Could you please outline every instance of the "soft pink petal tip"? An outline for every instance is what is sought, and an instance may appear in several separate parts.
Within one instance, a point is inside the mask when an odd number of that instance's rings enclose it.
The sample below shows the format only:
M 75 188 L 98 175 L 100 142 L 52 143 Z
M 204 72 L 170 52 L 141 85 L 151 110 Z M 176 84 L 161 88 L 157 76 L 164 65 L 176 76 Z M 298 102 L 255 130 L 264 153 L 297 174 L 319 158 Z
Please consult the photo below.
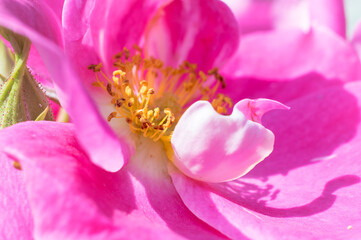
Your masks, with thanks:
M 274 134 L 259 123 L 264 113 L 273 109 L 287 109 L 287 107 L 278 102 L 266 99 L 251 100 L 246 99 L 237 103 L 231 115 L 227 116 L 218 114 L 209 102 L 203 101 L 199 101 L 192 105 L 184 114 L 179 121 L 172 136 L 171 143 L 174 151 L 173 162 L 184 174 L 194 179 L 206 182 L 223 182 L 233 180 L 244 175 L 273 151 L 274 139 Z
M 279 102 L 273 100 L 260 98 L 260 99 L 253 100 L 249 99 L 245 99 L 237 103 L 235 107 L 236 108 L 243 113 L 248 120 L 251 120 L 258 123 L 261 123 L 261 119 L 264 114 L 272 110 L 281 109 L 288 110 L 291 108 Z

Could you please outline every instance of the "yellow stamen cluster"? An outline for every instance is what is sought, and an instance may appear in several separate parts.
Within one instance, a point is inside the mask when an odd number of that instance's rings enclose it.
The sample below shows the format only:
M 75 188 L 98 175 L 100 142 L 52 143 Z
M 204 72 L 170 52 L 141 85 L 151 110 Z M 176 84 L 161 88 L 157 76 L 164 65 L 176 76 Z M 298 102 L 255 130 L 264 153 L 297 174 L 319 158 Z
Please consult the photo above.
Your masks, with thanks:
M 222 114 L 226 114 L 228 109 L 232 107 L 232 101 L 220 93 L 215 97 L 216 92 L 219 87 L 225 88 L 225 83 L 223 78 L 218 72 L 216 68 L 209 71 L 207 74 L 201 71 L 197 71 L 197 66 L 186 61 L 177 68 L 169 67 L 165 67 L 161 60 L 150 57 L 143 57 L 142 49 L 138 46 L 134 46 L 134 55 L 127 48 L 115 55 L 113 65 L 116 69 L 110 79 L 102 70 L 102 64 L 90 65 L 88 68 L 94 71 L 97 80 L 92 85 L 105 90 L 111 97 L 111 102 L 115 107 L 115 111 L 110 113 L 107 120 L 110 121 L 114 118 L 124 118 L 133 132 L 139 132 L 155 141 L 160 140 L 170 140 L 175 124 L 188 106 L 196 100 L 209 100 L 213 99 L 212 104 L 216 111 Z M 213 82 L 208 80 L 213 78 Z

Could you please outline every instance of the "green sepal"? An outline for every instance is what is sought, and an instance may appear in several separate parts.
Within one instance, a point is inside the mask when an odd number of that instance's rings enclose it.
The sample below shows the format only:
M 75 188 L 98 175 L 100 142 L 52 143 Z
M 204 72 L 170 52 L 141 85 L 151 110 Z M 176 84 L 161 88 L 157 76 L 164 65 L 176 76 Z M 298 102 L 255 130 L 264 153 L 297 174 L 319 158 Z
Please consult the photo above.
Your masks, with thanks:
M 14 50 L 14 58 L 12 70 L 0 88 L 0 128 L 4 128 L 23 121 L 35 120 L 48 108 L 49 103 L 45 94 L 38 83 L 37 83 L 26 66 L 26 62 L 29 54 L 31 43 L 28 39 L 3 28 L 0 28 L 0 32 L 6 40 L 10 42 Z M 44 120 L 53 120 L 53 116 L 51 111 L 48 111 L 44 116 L 40 117 Z
M 36 121 L 41 121 L 45 120 L 46 117 L 49 110 L 49 106 L 47 107 L 46 107 L 44 111 L 34 120 Z
M 14 57 L 15 57 L 11 50 L 8 48 L 6 46 L 1 40 L 0 42 L 0 57 L 1 61 L 0 68 L 0 85 L 1 85 L 6 81 L 7 77 L 8 76 L 9 76 L 13 68 L 14 64 Z

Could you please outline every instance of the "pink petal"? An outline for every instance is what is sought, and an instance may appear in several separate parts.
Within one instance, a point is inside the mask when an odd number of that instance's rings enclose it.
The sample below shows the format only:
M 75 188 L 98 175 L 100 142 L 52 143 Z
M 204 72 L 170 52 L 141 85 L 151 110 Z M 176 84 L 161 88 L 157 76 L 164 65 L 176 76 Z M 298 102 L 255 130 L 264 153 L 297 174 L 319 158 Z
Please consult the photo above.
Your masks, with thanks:
M 241 1 L 223 0 L 231 9 L 239 23 L 240 29 L 242 34 L 253 33 L 251 32 L 279 29 L 296 28 L 306 30 L 313 24 L 319 24 L 329 28 L 344 38 L 345 36 L 345 17 L 343 4 L 343 0 L 321 0 L 317 1 L 309 0 L 273 0 L 265 1 L 245 0 Z
M 102 62 L 107 68 L 111 66 L 111 62 L 112 56 L 127 47 L 131 49 L 134 44 L 140 44 L 140 40 L 145 30 L 146 25 L 156 10 L 166 0 L 160 1 L 151 0 L 143 1 L 138 0 L 126 1 L 114 1 L 110 0 L 104 1 L 81 1 L 69 0 L 64 5 L 63 26 L 64 24 L 67 53 L 78 61 L 78 63 L 84 69 L 91 64 Z
M 174 157 L 173 162 L 183 173 L 190 177 L 201 181 L 210 182 L 222 182 L 232 180 L 241 177 L 249 171 L 273 151 L 274 137 L 273 133 L 258 123 L 261 117 L 265 111 L 277 108 L 284 108 L 282 104 L 267 99 L 257 100 L 249 100 L 245 99 L 236 104 L 233 113 L 229 116 L 224 116 L 217 113 L 213 108 L 209 102 L 203 101 L 196 102 L 184 113 L 175 128 L 171 141 L 174 153 Z
M 90 89 L 94 89 L 91 84 L 96 80 L 93 72 L 88 70 L 88 66 L 92 64 L 97 64 L 101 62 L 100 58 L 94 47 L 93 39 L 92 39 L 90 27 L 90 19 L 92 10 L 94 7 L 94 1 L 67 1 L 64 3 L 63 14 L 64 46 L 64 50 L 71 61 L 71 63 L 85 85 Z
M 6 16 L 3 20 L 7 22 L 13 17 L 8 14 L 15 16 L 21 21 L 17 24 L 9 23 L 4 23 L 16 31 L 22 31 L 19 29 L 24 28 L 37 29 L 35 30 L 60 46 L 62 46 L 63 42 L 61 34 L 61 13 L 63 0 L 43 1 L 32 2 L 26 1 L 11 1 L 3 0 L 0 4 L 3 5 L 3 11 Z M 36 49 L 32 46 L 27 63 L 30 67 L 33 73 L 36 73 L 36 79 L 47 86 L 51 87 L 51 79 L 49 74 Z M 42 24 L 47 21 L 47 24 Z M 28 22 L 24 19 L 30 20 Z
M 29 240 L 33 239 L 32 235 L 33 229 L 33 218 L 31 213 L 25 188 L 22 172 L 14 168 L 12 162 L 8 160 L 4 154 L 0 152 L 0 179 L 1 183 L 0 192 L 0 210 L 1 208 L 0 217 L 0 239 L 20 239 Z
M 37 81 L 48 87 L 54 88 L 53 87 L 53 85 L 51 77 L 45 65 L 44 64 L 42 59 L 38 52 L 34 46 L 32 46 L 29 55 L 28 59 L 27 64 L 31 72 Z
M 50 0 L 52 1 L 43 0 L 53 11 L 59 19 L 60 21 L 62 18 L 62 13 L 64 2 L 66 0 Z
M 245 117 L 249 120 L 251 120 L 258 123 L 261 123 L 261 119 L 264 114 L 272 110 L 277 109 L 288 109 L 290 108 L 276 101 L 267 99 L 257 99 L 255 100 L 245 99 L 241 101 L 235 106 L 235 107 L 244 114 Z
M 203 1 L 199 0 L 187 0 L 185 1 L 175 0 L 159 11 L 157 15 L 152 21 L 148 30 L 145 41 L 145 46 L 147 54 L 161 59 L 168 65 L 177 66 L 186 60 L 192 63 L 196 63 L 203 70 L 208 70 L 215 66 L 219 67 L 232 55 L 239 39 L 238 27 L 235 19 L 232 13 L 224 3 L 214 0 Z
M 322 25 L 327 27 L 332 30 L 339 35 L 344 38 L 346 37 L 346 23 L 344 7 L 344 0 L 319 0 L 317 1 L 309 0 L 310 17 L 311 17 L 313 23 Z
M 229 5 L 237 20 L 242 34 L 252 33 L 252 32 L 278 29 L 291 28 L 308 29 L 310 26 L 310 19 L 307 1 L 301 0 L 273 0 L 265 1 L 245 0 L 241 1 L 223 0 L 228 5 Z
M 184 205 L 177 194 L 167 173 L 166 168 L 167 159 L 161 143 L 143 151 L 138 151 L 127 166 L 117 173 L 109 173 L 92 164 L 80 147 L 75 137 L 74 128 L 71 124 L 63 124 L 51 122 L 27 122 L 4 129 L 0 137 L 0 147 L 13 159 L 21 162 L 31 205 L 35 221 L 35 239 L 42 239 L 189 239 L 220 239 L 222 235 L 197 219 Z M 148 146 L 146 142 L 141 142 L 142 147 Z M 162 154 L 163 158 L 153 158 Z
M 361 21 L 360 21 L 357 26 L 353 34 L 351 42 L 354 47 L 358 53 L 358 54 L 361 60 Z
M 42 3 L 38 3 L 33 1 L 7 0 L 0 0 L 0 12 L 1 16 L 0 25 L 1 25 L 19 33 L 23 33 L 24 29 L 33 29 L 37 31 L 37 33 L 58 45 L 62 46 L 62 40 L 60 26 L 60 22 L 56 19 L 51 10 L 48 6 Z M 44 24 L 45 21 L 48 24 Z
M 300 239 L 337 239 L 356 239 L 361 235 L 360 206 L 361 192 L 360 188 L 361 172 L 360 156 L 361 128 L 360 122 L 361 100 L 361 81 L 327 88 L 287 103 L 291 107 L 290 111 L 275 111 L 268 114 L 264 117 L 264 124 L 275 133 L 276 141 L 274 152 L 266 159 L 241 179 L 226 183 L 216 184 L 208 184 L 200 183 L 184 176 L 172 166 L 169 167 L 173 182 L 182 199 L 189 209 L 197 216 L 232 239 L 245 237 L 253 239 Z
M 236 76 L 243 76 L 276 80 L 296 78 L 308 73 L 315 72 L 320 74 L 329 79 L 337 79 L 345 81 L 354 80 L 361 77 L 361 64 L 355 51 L 346 41 L 324 28 L 314 27 L 307 33 L 297 30 L 282 30 L 265 33 L 260 33 L 244 36 L 240 44 L 236 55 L 222 71 L 227 75 Z
M 38 33 L 44 22 L 49 21 L 37 13 L 36 7 L 31 5 L 33 11 L 29 11 L 28 6 L 12 1 L 4 1 L 0 2 L 2 5 L 0 13 L 0 24 L 28 37 L 37 49 L 54 81 L 58 96 L 63 106 L 66 110 L 77 127 L 77 135 L 82 145 L 91 158 L 94 163 L 110 171 L 118 171 L 129 158 L 132 150 L 128 146 L 125 140 L 118 139 L 109 126 L 100 115 L 96 107 L 85 90 L 78 76 L 61 49 L 56 45 Z M 17 17 L 29 17 L 29 19 L 24 19 L 18 20 Z M 26 12 L 27 15 L 18 15 L 18 12 Z M 22 22 L 29 23 L 33 25 L 26 25 Z M 8 11 L 8 6 L 12 12 Z M 12 19 L 10 21 L 3 19 Z
M 331 86 L 339 86 L 343 84 L 343 82 L 335 79 L 326 79 L 321 75 L 314 73 L 310 73 L 294 79 L 285 79 L 281 81 L 269 79 L 258 79 L 245 77 L 235 78 L 230 78 L 226 77 L 226 88 L 222 89 L 221 93 L 225 94 L 231 98 L 235 102 L 245 98 L 262 98 L 273 99 L 280 102 L 287 102 Z
M 99 0 L 94 2 L 94 8 L 90 17 L 90 26 L 95 48 L 99 51 L 97 51 L 104 63 L 110 62 L 112 56 L 120 51 L 125 47 L 131 49 L 134 44 L 139 44 L 148 22 L 154 15 L 157 9 L 163 4 L 170 0 L 134 0 L 120 1 L 106 0 L 108 1 Z

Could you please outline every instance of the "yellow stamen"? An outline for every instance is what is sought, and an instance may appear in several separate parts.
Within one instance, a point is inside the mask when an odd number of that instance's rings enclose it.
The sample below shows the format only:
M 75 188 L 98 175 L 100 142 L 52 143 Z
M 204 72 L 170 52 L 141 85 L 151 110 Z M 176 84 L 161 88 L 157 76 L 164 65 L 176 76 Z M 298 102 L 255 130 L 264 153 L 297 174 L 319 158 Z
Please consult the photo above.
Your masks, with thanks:
M 229 98 L 220 94 L 213 98 L 219 87 L 225 87 L 224 78 L 219 74 L 217 68 L 212 69 L 206 73 L 202 71 L 197 71 L 197 65 L 185 61 L 177 68 L 169 67 L 164 66 L 163 62 L 158 59 L 150 57 L 142 57 L 144 51 L 137 45 L 133 46 L 135 54 L 131 56 L 131 52 L 125 48 L 113 57 L 114 61 L 113 65 L 116 69 L 109 78 L 102 70 L 102 64 L 95 64 L 88 66 L 89 69 L 94 71 L 96 79 L 92 86 L 103 88 L 111 98 L 110 102 L 114 105 L 115 111 L 110 113 L 107 119 L 109 122 L 114 118 L 123 118 L 128 123 L 131 130 L 136 133 L 142 133 L 143 137 L 148 137 L 154 140 L 170 141 L 174 126 L 188 106 L 193 102 L 202 99 L 213 99 L 212 104 L 215 110 L 221 114 L 226 114 L 233 104 Z M 211 79 L 216 81 L 207 81 Z

